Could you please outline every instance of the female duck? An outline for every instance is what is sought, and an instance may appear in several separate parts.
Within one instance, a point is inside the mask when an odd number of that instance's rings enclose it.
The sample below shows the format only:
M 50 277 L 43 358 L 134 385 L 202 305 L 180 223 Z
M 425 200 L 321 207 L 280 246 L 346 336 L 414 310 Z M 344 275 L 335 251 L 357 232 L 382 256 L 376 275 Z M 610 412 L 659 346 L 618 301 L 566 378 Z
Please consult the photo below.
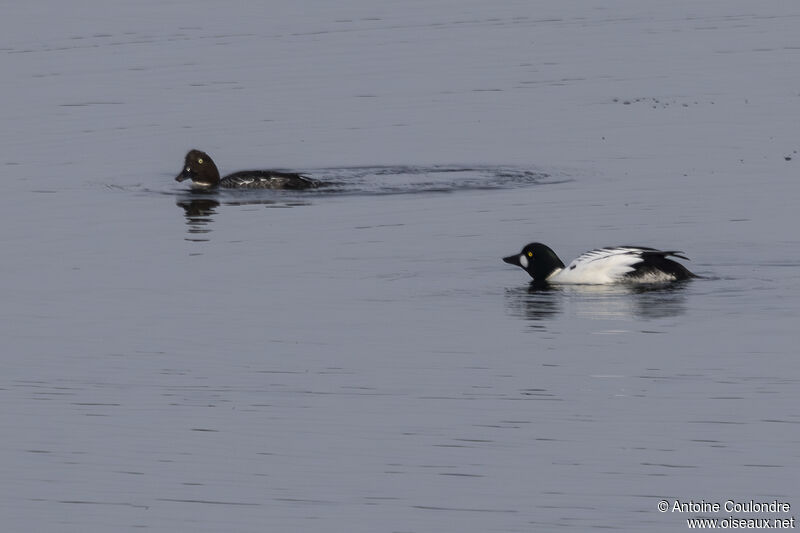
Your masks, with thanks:
M 296 173 L 266 170 L 239 171 L 221 178 L 218 170 L 212 159 L 204 152 L 197 150 L 192 150 L 187 153 L 182 171 L 174 180 L 180 182 L 191 178 L 193 187 L 214 188 L 218 187 L 229 188 L 284 189 L 294 189 L 292 190 L 315 188 L 319 186 L 320 182 Z

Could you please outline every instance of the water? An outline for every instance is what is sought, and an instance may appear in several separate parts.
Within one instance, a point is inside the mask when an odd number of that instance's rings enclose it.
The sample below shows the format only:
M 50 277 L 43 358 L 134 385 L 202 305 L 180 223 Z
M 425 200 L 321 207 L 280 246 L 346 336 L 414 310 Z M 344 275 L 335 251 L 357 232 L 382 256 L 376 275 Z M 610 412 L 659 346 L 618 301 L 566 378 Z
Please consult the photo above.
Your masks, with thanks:
M 799 9 L 778 3 L 617 2 L 610 6 L 424 2 L 404 5 L 352 1 L 341 4 L 230 4 L 166 2 L 110 5 L 87 1 L 55 19 L 41 15 L 48 3 L 7 6 L 0 45 L 5 74 L 0 153 L 4 176 L 0 324 L 3 347 L 0 518 L 8 531 L 491 531 L 680 530 L 692 514 L 657 512 L 658 500 L 788 501 L 792 512 L 756 515 L 784 519 L 797 513 L 800 428 L 797 317 L 800 297 L 796 115 Z M 532 290 L 524 273 L 499 261 L 533 239 L 547 243 L 566 261 L 593 247 L 632 243 L 685 251 L 701 280 L 652 290 L 621 287 Z M 224 173 L 265 166 L 298 169 L 336 184 L 311 193 L 268 191 L 194 193 L 173 181 L 188 148 L 208 150 Z

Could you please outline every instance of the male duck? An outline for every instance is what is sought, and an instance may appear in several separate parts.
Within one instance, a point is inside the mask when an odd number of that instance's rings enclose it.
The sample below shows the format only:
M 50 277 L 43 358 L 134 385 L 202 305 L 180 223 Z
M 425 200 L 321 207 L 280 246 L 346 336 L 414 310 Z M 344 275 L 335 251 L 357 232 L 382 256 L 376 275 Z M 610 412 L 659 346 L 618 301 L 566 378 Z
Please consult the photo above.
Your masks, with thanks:
M 537 282 L 573 284 L 608 284 L 624 282 L 652 283 L 684 280 L 697 277 L 682 265 L 668 258 L 670 256 L 688 260 L 680 251 L 662 251 L 647 247 L 629 246 L 607 247 L 586 252 L 575 259 L 566 267 L 552 249 L 542 243 L 532 243 L 525 246 L 520 253 L 503 258 L 504 262 L 521 267 Z

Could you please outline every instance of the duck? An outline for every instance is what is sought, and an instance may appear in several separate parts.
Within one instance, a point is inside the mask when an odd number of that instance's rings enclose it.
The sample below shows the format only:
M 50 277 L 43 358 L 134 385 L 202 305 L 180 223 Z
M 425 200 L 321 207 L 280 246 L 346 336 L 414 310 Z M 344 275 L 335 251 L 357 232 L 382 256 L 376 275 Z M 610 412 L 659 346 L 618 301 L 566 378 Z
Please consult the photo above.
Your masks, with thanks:
M 518 266 L 527 272 L 535 282 L 541 282 L 557 284 L 603 284 L 626 283 L 658 283 L 687 280 L 698 277 L 681 264 L 668 257 L 672 257 L 689 260 L 681 251 L 664 251 L 644 246 L 619 246 L 594 249 L 583 253 L 566 266 L 552 249 L 544 244 L 535 242 L 526 245 L 519 253 L 502 258 L 505 263 Z
M 239 171 L 221 178 L 217 166 L 208 154 L 200 150 L 192 149 L 186 154 L 183 169 L 175 178 L 179 183 L 191 178 L 193 187 L 204 188 L 215 188 L 284 189 L 298 190 L 316 188 L 320 186 L 320 182 L 297 173 L 269 170 L 259 170 Z

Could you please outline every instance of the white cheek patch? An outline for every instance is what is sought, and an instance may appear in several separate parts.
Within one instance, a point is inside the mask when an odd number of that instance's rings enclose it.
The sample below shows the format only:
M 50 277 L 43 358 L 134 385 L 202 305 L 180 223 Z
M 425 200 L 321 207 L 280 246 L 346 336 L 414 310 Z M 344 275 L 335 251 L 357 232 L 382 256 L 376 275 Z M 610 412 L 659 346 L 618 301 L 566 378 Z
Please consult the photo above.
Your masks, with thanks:
M 185 170 L 185 172 L 191 172 L 191 168 L 187 166 Z
M 529 264 L 528 260 L 525 254 L 521 254 L 519 258 L 520 266 L 521 264 L 522 268 L 527 269 Z

